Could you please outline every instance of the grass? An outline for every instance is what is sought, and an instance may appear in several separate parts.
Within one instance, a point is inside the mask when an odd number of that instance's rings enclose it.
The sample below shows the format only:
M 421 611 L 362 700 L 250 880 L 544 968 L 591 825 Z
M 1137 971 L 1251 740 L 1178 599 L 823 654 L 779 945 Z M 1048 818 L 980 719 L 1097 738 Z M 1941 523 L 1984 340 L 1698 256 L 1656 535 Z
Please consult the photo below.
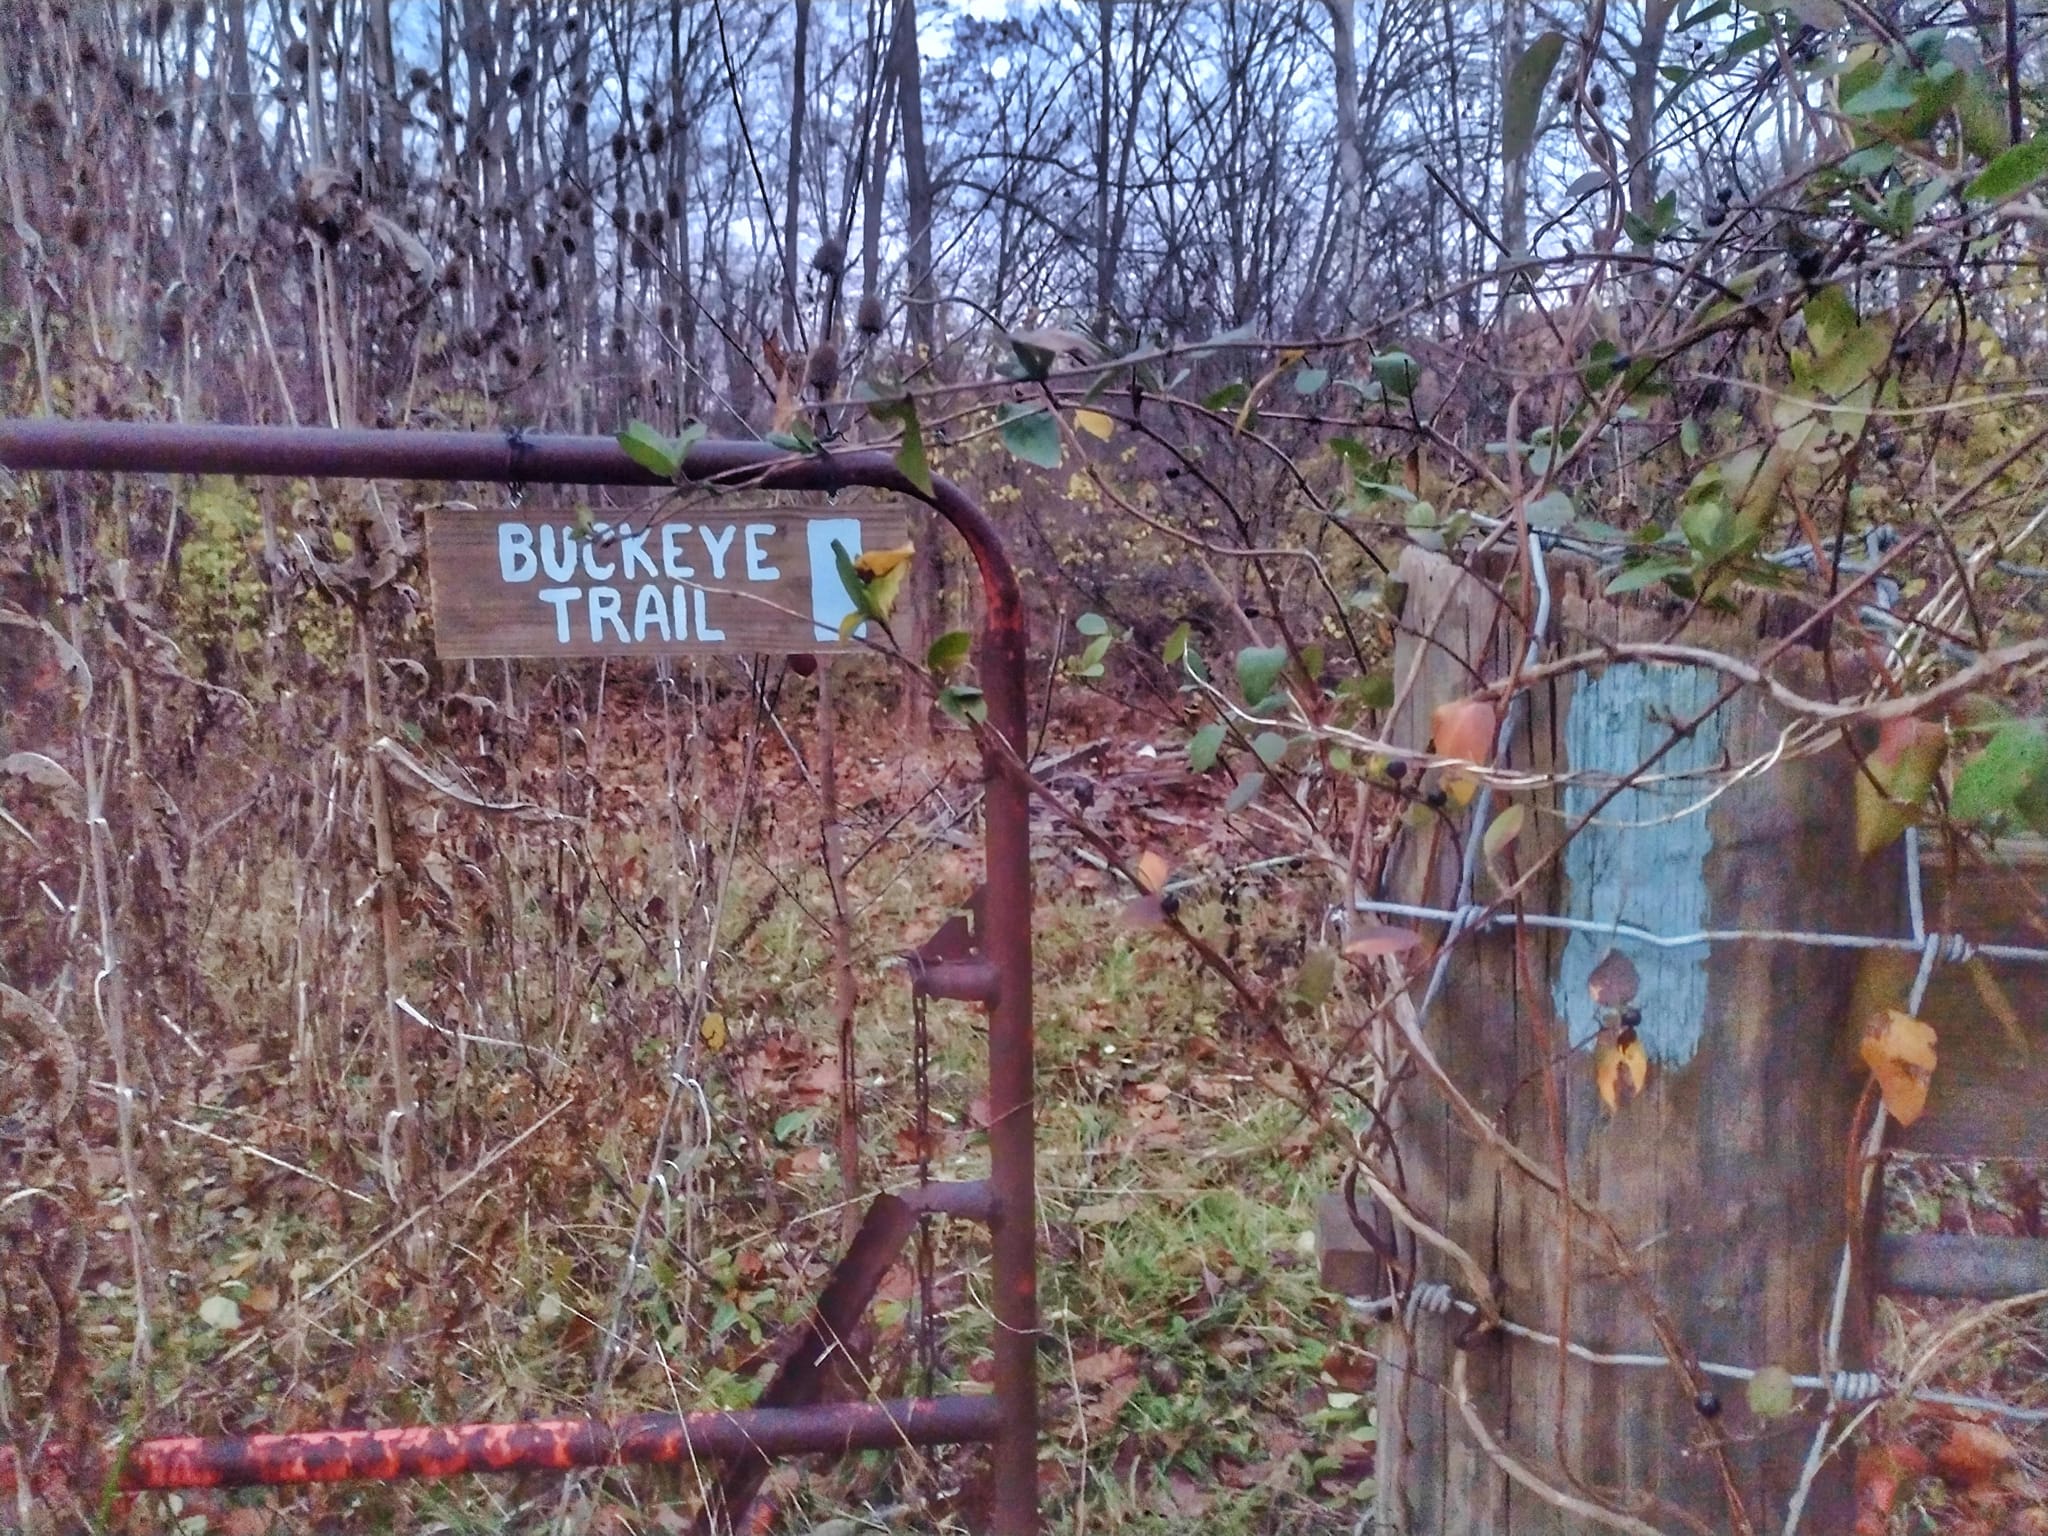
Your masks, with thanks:
M 656 747 L 628 705 L 608 721 L 604 772 L 580 779 L 541 731 L 525 742 L 527 793 L 591 807 L 580 836 L 463 820 L 402 803 L 406 995 L 431 1026 L 416 1031 L 430 1177 L 393 1195 L 385 1177 L 378 957 L 361 868 L 280 805 L 273 823 L 216 845 L 188 876 L 194 941 L 189 1048 L 153 1052 L 144 1149 L 153 1319 L 141 1372 L 109 1099 L 93 1099 L 85 1174 L 99 1205 L 80 1301 L 94 1422 L 150 1435 L 744 1405 L 772 1366 L 773 1340 L 807 1310 L 840 1246 L 841 1176 L 833 1161 L 836 1080 L 815 811 L 793 761 L 771 740 L 756 815 L 732 868 L 711 1000 L 725 1037 L 694 1039 L 687 1092 L 665 1070 L 696 1021 L 680 1007 L 655 901 L 682 888 Z M 1040 846 L 1036 949 L 1044 1318 L 1044 1506 L 1059 1533 L 1353 1531 L 1370 1495 L 1370 1403 L 1342 1309 L 1318 1287 L 1306 1240 L 1313 1197 L 1335 1179 L 1334 1151 L 1290 1109 L 1278 1067 L 1166 935 L 1128 923 L 1123 893 L 1048 836 Z M 920 759 L 847 754 L 848 847 L 876 847 L 855 869 L 866 1185 L 912 1178 L 909 986 L 894 956 L 926 935 L 972 889 L 979 852 L 931 829 L 933 783 L 958 807 L 973 794 L 962 739 L 948 735 Z M 697 1497 L 687 1473 L 641 1472 L 139 1498 L 109 1515 L 114 1527 L 183 1532 L 680 1530 Z M 981 1504 L 978 1452 L 812 1462 L 777 1487 L 787 1530 L 970 1529 Z M 985 1063 L 975 1010 L 933 1004 L 936 1175 L 968 1178 L 986 1166 L 975 1104 Z M 987 1340 L 984 1257 L 972 1232 L 942 1227 L 935 1274 L 946 1321 L 940 1383 L 976 1390 Z M 863 1364 L 877 1393 L 917 1389 L 914 1283 L 906 1267 L 884 1282 Z M 739 749 L 707 742 L 702 844 L 738 810 Z M 1286 951 L 1292 917 L 1255 906 L 1238 939 Z M 1189 920 L 1221 940 L 1232 918 L 1192 890 Z M 202 775 L 183 790 L 196 817 L 215 788 Z M 1147 795 L 1122 791 L 1117 815 L 1142 818 Z

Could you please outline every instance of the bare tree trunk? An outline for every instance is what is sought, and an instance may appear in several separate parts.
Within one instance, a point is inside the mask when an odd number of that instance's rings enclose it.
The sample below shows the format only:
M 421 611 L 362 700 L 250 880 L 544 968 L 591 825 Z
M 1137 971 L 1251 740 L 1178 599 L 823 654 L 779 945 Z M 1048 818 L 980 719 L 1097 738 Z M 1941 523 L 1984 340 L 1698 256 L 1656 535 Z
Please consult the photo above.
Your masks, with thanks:
M 387 192 L 400 190 L 408 179 L 403 156 L 402 122 L 403 110 L 398 93 L 390 0 L 368 0 L 365 12 L 368 63 L 374 86 L 374 108 L 376 127 L 374 184 Z
M 1094 207 L 1096 253 L 1094 325 L 1098 338 L 1107 339 L 1114 290 L 1116 253 L 1111 231 L 1111 147 L 1113 68 L 1113 48 L 1115 0 L 1098 0 L 1096 47 L 1099 69 L 1095 154 L 1096 172 Z
M 1329 249 L 1335 258 L 1328 271 L 1341 292 L 1341 318 L 1349 321 L 1354 316 L 1355 262 L 1359 232 L 1364 171 L 1361 149 L 1356 45 L 1355 0 L 1325 0 L 1332 21 L 1338 209 Z
M 921 63 L 918 47 L 915 0 L 900 0 L 895 41 L 895 60 L 908 218 L 910 334 L 925 366 L 938 369 L 937 292 L 934 279 L 932 234 L 934 206 L 923 125 Z
M 798 246 L 799 195 L 807 89 L 807 61 L 811 7 L 810 0 L 796 0 L 791 90 L 791 113 L 785 195 L 783 242 L 782 334 L 786 343 L 793 345 L 798 335 L 797 291 L 799 267 Z
M 1504 165 L 1501 198 L 1501 240 L 1510 252 L 1520 253 L 1526 248 L 1528 205 L 1527 173 L 1530 156 L 1526 154 L 1510 158 Z M 1500 79 L 1504 88 L 1499 100 L 1505 102 L 1505 84 L 1526 48 L 1527 0 L 1504 0 L 1502 14 Z

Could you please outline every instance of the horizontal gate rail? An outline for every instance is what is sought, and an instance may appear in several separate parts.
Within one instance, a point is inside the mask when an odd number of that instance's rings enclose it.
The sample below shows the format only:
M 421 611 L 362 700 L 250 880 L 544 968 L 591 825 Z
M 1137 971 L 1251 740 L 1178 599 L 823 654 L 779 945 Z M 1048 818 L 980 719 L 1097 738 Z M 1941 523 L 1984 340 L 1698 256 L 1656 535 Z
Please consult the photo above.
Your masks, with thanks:
M 962 971 L 958 994 L 988 1010 L 989 1179 L 902 1192 L 914 1212 L 985 1220 L 990 1232 L 993 1394 L 880 1402 L 818 1403 L 734 1412 L 253 1436 L 143 1440 L 115 1458 L 121 1488 L 146 1489 L 362 1478 L 443 1477 L 466 1473 L 735 1459 L 919 1444 L 988 1443 L 993 1536 L 1033 1536 L 1037 1529 L 1037 1280 L 1028 782 L 1013 766 L 1028 758 L 1024 608 L 1017 578 L 991 522 L 971 496 L 941 477 L 914 484 L 882 448 L 799 455 L 752 442 L 700 440 L 688 449 L 681 482 L 768 491 L 880 490 L 920 501 L 942 516 L 969 545 L 981 577 L 986 611 L 975 652 L 988 711 L 984 748 L 986 889 L 979 970 Z M 0 420 L 0 469 L 134 473 L 661 487 L 669 483 L 632 460 L 613 438 L 556 435 L 16 420 Z M 81 1458 L 76 1448 L 51 1447 L 26 1472 L 33 1483 Z M 0 1449 L 0 1491 L 22 1474 Z

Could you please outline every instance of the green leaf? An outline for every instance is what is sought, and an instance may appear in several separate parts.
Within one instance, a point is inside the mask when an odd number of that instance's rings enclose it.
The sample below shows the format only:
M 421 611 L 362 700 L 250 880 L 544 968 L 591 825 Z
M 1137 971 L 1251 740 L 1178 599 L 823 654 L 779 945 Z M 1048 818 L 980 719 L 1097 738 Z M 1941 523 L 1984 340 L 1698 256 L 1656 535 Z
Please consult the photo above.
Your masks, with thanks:
M 1242 695 L 1247 705 L 1256 707 L 1271 694 L 1288 661 L 1288 654 L 1284 647 L 1267 647 L 1251 646 L 1240 650 L 1236 660 L 1237 677 Z
M 1081 634 L 1093 637 L 1106 635 L 1109 631 L 1108 622 L 1099 614 L 1092 612 L 1085 612 L 1075 620 L 1075 628 Z
M 1575 508 L 1570 495 L 1561 490 L 1552 490 L 1527 506 L 1525 514 L 1530 525 L 1535 528 L 1552 530 L 1564 528 L 1574 519 Z
M 1314 394 L 1327 384 L 1329 377 L 1328 370 L 1320 368 L 1301 368 L 1294 376 L 1294 387 L 1297 393 L 1305 396 Z
M 997 411 L 1001 438 L 1006 448 L 1017 458 L 1047 469 L 1058 469 L 1062 459 L 1062 448 L 1057 421 L 1045 407 L 1004 404 Z
M 1841 110 L 1845 115 L 1863 117 L 1912 109 L 1917 100 L 1915 92 L 1906 82 L 1906 78 L 1895 64 L 1885 70 L 1875 82 L 1842 99 Z
M 1391 399 L 1407 399 L 1420 382 L 1420 366 L 1412 356 L 1402 351 L 1394 351 L 1372 357 L 1371 368 L 1374 379 Z
M 915 402 L 907 397 L 895 401 L 875 402 L 869 406 L 869 416 L 881 422 L 901 426 L 902 438 L 896 456 L 896 466 L 914 486 L 927 497 L 934 492 L 933 479 Z
M 1206 409 L 1219 412 L 1235 410 L 1250 398 L 1250 386 L 1240 379 L 1227 384 L 1205 397 L 1202 403 Z
M 1216 763 L 1227 733 L 1224 724 L 1212 723 L 1198 730 L 1188 744 L 1188 763 L 1190 770 L 1198 774 L 1208 772 Z
M 972 637 L 967 631 L 951 631 L 933 641 L 927 652 L 927 667 L 930 671 L 941 674 L 957 670 L 967 662 L 971 653 Z
M 1179 664 L 1187 653 L 1191 642 L 1191 625 L 1186 621 L 1181 621 L 1167 638 L 1162 650 L 1162 660 L 1165 665 L 1172 666 Z
M 1750 1412 L 1765 1420 L 1782 1417 L 1790 1413 L 1794 1405 L 1795 1389 L 1791 1375 L 1783 1367 L 1771 1366 L 1757 1371 L 1746 1385 L 1745 1393 Z
M 1048 377 L 1057 359 L 1057 354 L 1049 348 L 1011 336 L 1009 340 L 1023 378 L 1038 381 Z
M 1288 745 L 1287 739 L 1277 732 L 1268 730 L 1259 733 L 1251 743 L 1254 753 L 1267 768 L 1276 767 L 1285 755 Z
M 242 1319 L 237 1301 L 225 1295 L 215 1294 L 202 1301 L 198 1309 L 199 1320 L 210 1328 L 223 1333 L 233 1331 L 241 1326 Z
M 1524 159 L 1533 146 L 1547 84 L 1563 49 L 1563 33 L 1553 30 L 1540 35 L 1515 61 L 1508 72 L 1502 108 L 1502 158 L 1511 163 Z
M 2015 720 L 2002 723 L 1956 775 L 1950 810 L 1959 821 L 1995 827 L 2025 812 L 2025 801 L 2048 793 L 2048 729 L 2039 721 Z
M 672 437 L 662 433 L 644 421 L 634 419 L 616 439 L 623 450 L 640 466 L 665 480 L 674 480 L 678 476 L 690 446 L 705 435 L 706 429 L 703 424 L 694 421 L 685 424 L 680 433 Z
M 1679 437 L 1681 450 L 1687 457 L 1697 457 L 1701 450 L 1702 435 L 1700 425 L 1695 417 L 1687 416 L 1681 424 Z
M 1391 668 L 1382 668 L 1356 679 L 1355 697 L 1363 707 L 1377 711 L 1384 711 L 1392 707 L 1395 699 L 1395 684 Z
M 811 1109 L 797 1109 L 786 1112 L 777 1118 L 773 1125 L 771 1134 L 778 1143 L 787 1143 L 794 1135 L 807 1129 L 816 1117 L 815 1111 Z
M 941 709 L 951 717 L 964 723 L 986 724 L 988 712 L 984 694 L 981 688 L 965 684 L 953 684 L 941 690 L 937 701 Z
M 834 539 L 832 543 L 836 568 L 843 587 L 856 610 L 856 616 L 848 616 L 855 628 L 858 618 L 878 619 L 882 616 L 866 581 L 861 578 L 842 541 Z M 849 623 L 841 623 L 841 639 L 850 632 Z
M 1610 580 L 1605 589 L 1606 595 L 1615 596 L 1645 589 L 1671 577 L 1684 574 L 1691 569 L 1691 561 L 1661 556 L 1630 565 Z
M 2027 190 L 2048 174 L 2048 137 L 2036 136 L 1999 154 L 1968 186 L 1967 195 L 1971 200 L 1983 203 L 1997 203 Z
M 1338 968 L 1336 951 L 1324 946 L 1316 946 L 1306 953 L 1291 990 L 1293 997 L 1305 1007 L 1315 1008 L 1327 1000 L 1335 984 Z
M 1253 771 L 1240 780 L 1225 803 L 1225 814 L 1233 814 L 1245 808 L 1261 791 L 1265 782 L 1265 774 Z

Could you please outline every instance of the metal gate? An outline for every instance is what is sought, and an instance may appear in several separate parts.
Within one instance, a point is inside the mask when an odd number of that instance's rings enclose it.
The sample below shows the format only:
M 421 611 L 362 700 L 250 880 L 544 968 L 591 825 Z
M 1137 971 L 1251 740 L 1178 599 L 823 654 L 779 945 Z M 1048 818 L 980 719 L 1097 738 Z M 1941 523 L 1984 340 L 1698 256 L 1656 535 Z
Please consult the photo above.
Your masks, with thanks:
M 880 450 L 799 456 L 740 441 L 700 441 L 688 451 L 684 480 L 778 491 L 883 490 L 928 503 L 966 541 L 980 573 L 986 608 L 978 652 L 989 721 L 984 754 L 986 891 L 967 953 L 912 967 L 920 994 L 977 1003 L 988 1012 L 989 1179 L 935 1184 L 877 1197 L 759 1406 L 748 1410 L 202 1438 L 146 1438 L 106 1456 L 89 1446 L 52 1447 L 26 1476 L 129 1491 L 455 1476 L 473 1472 L 555 1470 L 635 1464 L 722 1463 L 728 1500 L 746 1502 L 774 1457 L 919 1445 L 986 1443 L 990 1453 L 994 1536 L 1028 1536 L 1037 1530 L 1037 1340 L 1032 988 L 1024 615 L 1016 576 L 993 526 L 971 496 L 940 478 L 926 495 Z M 0 465 L 9 469 L 623 486 L 663 485 L 607 437 L 0 420 Z M 820 1403 L 826 1360 L 860 1315 L 923 1215 L 979 1220 L 991 1231 L 993 1393 L 846 1403 Z M 23 1474 L 0 1449 L 0 1495 Z

